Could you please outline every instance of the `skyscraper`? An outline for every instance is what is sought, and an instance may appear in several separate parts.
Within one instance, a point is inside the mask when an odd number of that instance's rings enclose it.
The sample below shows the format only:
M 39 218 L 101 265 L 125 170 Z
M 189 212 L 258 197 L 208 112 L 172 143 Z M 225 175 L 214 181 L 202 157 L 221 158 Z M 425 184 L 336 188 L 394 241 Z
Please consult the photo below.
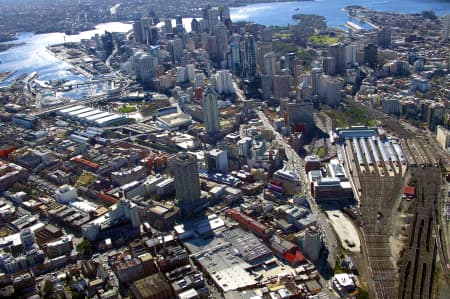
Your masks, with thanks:
M 320 86 L 321 84 L 320 79 L 322 75 L 322 69 L 320 68 L 312 68 L 311 71 L 311 82 L 312 94 L 315 95 L 319 94 Z
M 321 242 L 320 233 L 318 229 L 316 228 L 311 228 L 306 232 L 304 241 L 303 242 L 303 252 L 307 258 L 308 257 L 313 262 L 318 260 L 320 252 L 321 246 Z
M 225 20 L 229 20 L 230 18 L 230 11 L 229 7 L 225 6 L 221 6 L 223 7 L 219 7 L 219 11 L 220 19 L 222 22 L 225 22 Z
M 167 44 L 167 47 L 172 59 L 172 61 L 179 61 L 179 60 L 183 54 L 183 43 L 181 39 L 180 38 L 176 38 L 173 40 L 169 40 Z
M 213 34 L 215 30 L 216 24 L 217 26 L 219 16 L 219 12 L 217 8 L 212 8 L 208 10 L 208 18 L 209 34 Z
M 231 67 L 233 74 L 240 74 L 241 67 L 240 52 L 240 46 L 238 41 L 234 41 L 230 44 L 231 50 L 231 62 L 232 66 Z
M 147 54 L 143 54 L 139 59 L 139 63 L 136 70 L 137 76 L 141 82 L 145 84 L 149 84 L 150 81 L 156 77 L 156 68 L 158 64 L 157 58 L 152 56 L 152 55 Z
M 443 39 L 446 40 L 450 40 L 450 14 L 448 14 L 443 17 Z
M 219 113 L 218 109 L 217 96 L 215 92 L 211 86 L 208 86 L 205 91 L 203 95 L 203 101 L 204 121 L 205 127 L 208 134 L 214 134 L 220 131 Z
M 376 67 L 377 63 L 377 53 L 378 49 L 376 45 L 370 44 L 369 44 L 364 47 L 364 62 L 369 66 L 373 68 Z
M 193 32 L 197 32 L 197 33 L 201 32 L 199 21 L 197 21 L 194 17 L 191 22 L 191 29 Z
M 20 232 L 20 237 L 24 251 L 27 251 L 32 248 L 33 244 L 35 243 L 35 239 L 33 231 L 30 230 L 32 229 L 26 228 Z
M 384 27 L 384 28 L 379 31 L 378 30 L 377 36 L 378 42 L 378 46 L 382 48 L 390 48 L 392 43 L 391 41 L 392 37 L 391 28 L 389 27 Z
M 164 21 L 164 25 L 165 33 L 168 34 L 172 34 L 173 32 L 172 22 L 171 19 L 167 19 Z
M 222 61 L 226 59 L 226 55 L 228 47 L 228 30 L 226 26 L 221 22 L 219 22 L 215 27 L 215 33 L 217 46 L 218 54 L 219 61 Z
M 345 46 L 345 62 L 346 68 L 350 68 L 354 66 L 356 64 L 357 60 L 357 52 L 358 48 L 357 45 L 353 44 L 352 44 Z
M 335 45 L 330 45 L 328 48 L 328 55 L 329 57 L 333 57 L 335 59 L 336 67 L 336 72 L 340 74 L 344 72 L 345 68 L 345 46 L 342 44 L 333 44 Z
M 200 185 L 197 166 L 197 160 L 195 155 L 182 152 L 176 155 L 171 162 L 174 174 L 176 195 L 179 206 L 183 214 L 191 214 L 197 203 L 200 198 L 201 193 L 200 190 Z
M 276 55 L 274 52 L 270 52 L 264 55 L 263 72 L 266 75 L 273 76 L 277 73 L 276 60 Z
M 184 24 L 182 22 L 182 17 L 180 15 L 176 15 L 175 20 L 176 18 L 176 26 Z
M 254 78 L 256 75 L 256 51 L 255 40 L 253 35 L 248 35 L 248 34 L 244 36 L 244 49 L 245 53 L 244 58 L 244 75 L 248 78 Z

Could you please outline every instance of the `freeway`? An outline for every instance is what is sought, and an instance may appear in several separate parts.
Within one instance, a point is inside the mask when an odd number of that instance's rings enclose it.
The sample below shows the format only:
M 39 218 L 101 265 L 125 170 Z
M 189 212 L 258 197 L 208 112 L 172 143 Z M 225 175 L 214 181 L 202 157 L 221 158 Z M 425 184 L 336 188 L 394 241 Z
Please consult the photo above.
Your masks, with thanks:
M 312 214 L 316 216 L 317 222 L 324 232 L 329 251 L 328 260 L 329 265 L 334 269 L 336 255 L 338 247 L 337 239 L 333 230 L 325 214 L 321 210 L 314 200 L 311 195 L 309 184 L 307 182 L 307 175 L 304 169 L 304 162 L 281 135 L 280 133 L 275 130 L 266 116 L 262 111 L 257 111 L 258 115 L 263 123 L 264 127 L 272 130 L 276 138 L 277 142 L 283 146 L 285 150 L 289 165 L 293 165 L 295 171 L 299 174 L 302 184 L 302 188 L 309 204 Z

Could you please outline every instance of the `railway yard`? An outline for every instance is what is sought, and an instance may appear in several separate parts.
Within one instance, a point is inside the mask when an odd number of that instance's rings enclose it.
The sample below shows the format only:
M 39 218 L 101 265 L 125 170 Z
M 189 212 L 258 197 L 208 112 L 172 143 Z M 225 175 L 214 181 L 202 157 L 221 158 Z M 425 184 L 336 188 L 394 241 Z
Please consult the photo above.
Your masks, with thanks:
M 417 137 L 402 133 L 401 138 L 387 137 L 369 128 L 358 128 L 350 132 L 340 132 L 340 142 L 336 143 L 338 157 L 351 180 L 356 198 L 359 202 L 363 260 L 370 276 L 372 297 L 377 298 L 432 298 L 433 286 L 437 255 L 441 258 L 442 268 L 447 266 L 445 245 L 439 225 L 438 195 L 443 181 L 438 166 L 443 156 L 439 150 L 424 137 Z M 411 184 L 417 189 L 415 199 L 408 199 L 408 205 L 402 205 L 403 188 Z

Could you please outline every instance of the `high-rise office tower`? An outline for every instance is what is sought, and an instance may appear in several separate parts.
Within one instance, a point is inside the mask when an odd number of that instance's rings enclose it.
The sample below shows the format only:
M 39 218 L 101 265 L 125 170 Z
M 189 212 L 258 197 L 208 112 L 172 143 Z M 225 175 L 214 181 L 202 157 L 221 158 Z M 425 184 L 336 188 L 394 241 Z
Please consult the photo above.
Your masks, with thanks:
M 201 32 L 199 20 L 198 22 L 194 17 L 191 22 L 191 29 L 193 32 L 197 32 L 197 33 Z
M 255 40 L 253 35 L 246 34 L 244 37 L 244 49 L 245 53 L 244 58 L 245 59 L 244 64 L 244 75 L 248 78 L 254 78 L 256 75 L 256 51 Z
M 272 29 L 269 27 L 265 27 L 267 28 L 262 29 L 261 34 L 261 38 L 263 42 L 272 42 Z
M 239 41 L 234 41 L 230 44 L 231 50 L 231 67 L 233 74 L 240 74 L 241 67 L 240 52 L 240 48 Z
M 226 59 L 226 55 L 228 47 L 228 30 L 224 23 L 220 22 L 216 25 L 215 29 L 216 43 L 217 43 L 218 57 L 219 61 L 222 61 Z
M 176 155 L 171 161 L 171 163 L 174 175 L 176 195 L 179 206 L 183 214 L 191 214 L 195 208 L 201 195 L 199 178 L 197 164 L 197 160 L 195 155 L 182 152 Z
M 214 90 L 211 86 L 208 86 L 205 91 L 203 95 L 203 101 L 204 121 L 205 127 L 208 134 L 214 134 L 220 131 L 220 123 L 218 105 L 217 100 L 217 96 Z
M 225 20 L 230 19 L 230 11 L 229 7 L 225 6 L 221 6 L 223 7 L 219 7 L 219 12 L 220 20 L 221 22 L 225 22 Z
M 180 59 L 183 54 L 183 43 L 181 39 L 180 38 L 176 38 L 173 40 L 169 40 L 167 44 L 167 47 L 172 59 L 172 61 L 180 61 Z
M 446 40 L 450 40 L 450 14 L 448 14 L 443 17 L 443 39 Z
M 172 22 L 171 19 L 165 19 L 164 24 L 164 29 L 166 34 L 172 34 L 173 32 Z
M 176 26 L 181 25 L 182 25 L 182 16 L 178 15 L 177 14 L 175 18 L 176 20 Z
M 156 70 L 158 63 L 158 62 L 157 58 L 152 56 L 152 55 L 147 54 L 143 54 L 139 59 L 139 64 L 138 64 L 136 69 L 137 77 L 140 81 L 146 85 L 148 85 L 152 79 L 156 78 Z
M 382 48 L 391 48 L 392 41 L 391 43 L 392 36 L 391 29 L 390 27 L 385 27 L 378 31 L 377 34 L 378 46 Z
M 364 62 L 371 67 L 376 67 L 377 63 L 377 54 L 378 50 L 377 46 L 372 44 L 369 44 L 364 47 Z
M 35 243 L 35 239 L 33 231 L 30 230 L 32 229 L 26 228 L 20 232 L 20 237 L 24 251 L 26 251 L 32 248 L 33 244 Z
M 263 67 L 263 74 L 267 75 L 272 76 L 276 75 L 277 71 L 276 62 L 276 55 L 274 52 L 270 52 L 266 54 L 265 53 L 263 60 L 264 60 Z
M 216 26 L 218 22 L 219 14 L 219 12 L 217 8 L 212 8 L 208 10 L 208 20 L 209 30 L 209 34 L 213 34 Z
M 323 60 L 323 69 L 325 74 L 334 76 L 335 74 L 336 76 L 336 61 L 334 57 L 324 57 Z
M 312 94 L 315 95 L 319 94 L 320 87 L 321 83 L 322 69 L 320 68 L 312 68 L 311 71 L 311 82 Z
M 332 57 L 335 59 L 336 65 L 336 72 L 340 74 L 344 72 L 345 68 L 345 46 L 342 44 L 333 44 L 335 45 L 330 45 L 328 48 L 328 57 Z

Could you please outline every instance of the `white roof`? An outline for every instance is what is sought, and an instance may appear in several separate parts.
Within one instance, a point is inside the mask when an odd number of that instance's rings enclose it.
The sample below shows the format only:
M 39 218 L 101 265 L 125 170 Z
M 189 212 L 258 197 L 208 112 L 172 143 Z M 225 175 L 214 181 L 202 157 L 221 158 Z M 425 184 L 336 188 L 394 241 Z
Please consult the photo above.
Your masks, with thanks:
M 94 121 L 94 120 L 102 118 L 113 114 L 110 113 L 108 112 L 102 112 L 98 114 L 96 114 L 85 118 L 89 121 Z
M 342 273 L 340 274 L 336 274 L 334 277 L 341 286 L 347 288 L 353 286 L 354 286 L 354 284 L 353 275 L 350 275 L 346 273 Z

